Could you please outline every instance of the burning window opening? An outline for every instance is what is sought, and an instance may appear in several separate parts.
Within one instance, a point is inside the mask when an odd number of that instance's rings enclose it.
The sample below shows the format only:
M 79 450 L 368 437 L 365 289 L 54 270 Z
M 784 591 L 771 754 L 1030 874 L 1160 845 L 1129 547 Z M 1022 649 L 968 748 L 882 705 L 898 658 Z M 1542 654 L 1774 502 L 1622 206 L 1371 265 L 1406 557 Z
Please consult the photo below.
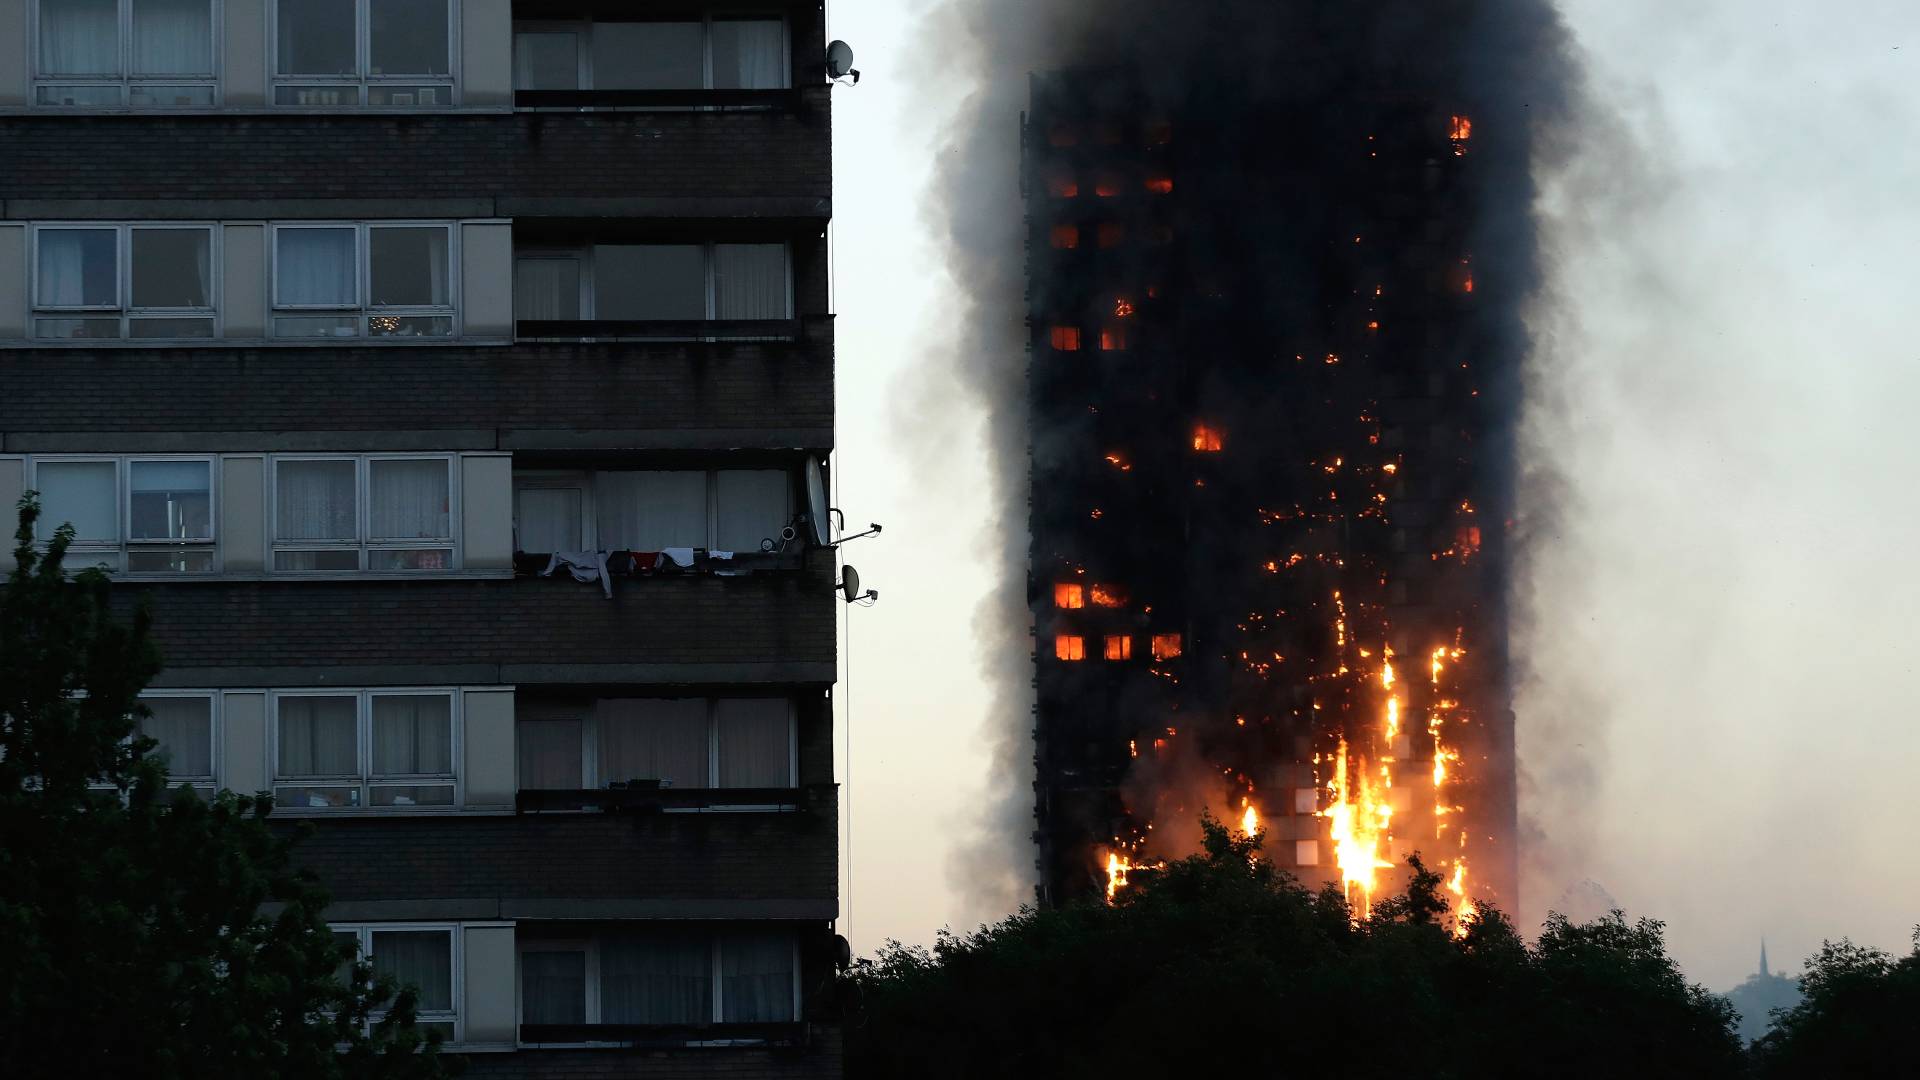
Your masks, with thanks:
M 1054 173 L 1047 177 L 1046 184 L 1049 195 L 1056 198 L 1076 198 L 1079 193 L 1079 187 L 1076 179 L 1069 173 Z
M 1090 598 L 1094 606 L 1111 609 L 1123 607 L 1127 601 L 1127 592 L 1122 586 L 1108 584 L 1094 584 L 1090 591 Z
M 1083 661 L 1085 657 L 1085 640 L 1082 636 L 1062 634 L 1056 636 L 1055 647 L 1055 656 L 1057 660 L 1072 662 Z
M 1127 336 L 1124 328 L 1117 326 L 1109 326 L 1102 329 L 1100 337 L 1100 347 L 1102 351 L 1125 351 L 1127 347 Z
M 1172 193 L 1174 185 L 1170 177 L 1160 176 L 1148 177 L 1145 183 L 1145 188 L 1150 194 L 1159 195 L 1167 195 Z
M 1177 633 L 1171 634 L 1157 634 L 1152 636 L 1151 645 L 1151 657 L 1158 662 L 1180 657 L 1182 653 L 1182 635 Z
M 1081 347 L 1081 332 L 1077 327 L 1054 326 L 1049 329 L 1049 342 L 1052 349 L 1064 352 L 1079 351 Z
M 1085 607 L 1085 591 L 1082 585 L 1071 583 L 1055 584 L 1054 589 L 1055 607 L 1063 609 L 1079 609 Z
M 1120 179 L 1116 176 L 1111 174 L 1104 174 L 1097 177 L 1095 183 L 1095 195 L 1100 198 L 1112 198 L 1119 195 L 1122 187 Z
M 1470 117 L 1456 116 L 1451 117 L 1449 128 L 1449 138 L 1453 142 L 1455 156 L 1465 156 L 1467 149 L 1466 145 L 1472 134 L 1472 122 Z
M 1192 438 L 1192 447 L 1196 452 L 1211 453 L 1218 453 L 1223 451 L 1223 433 L 1218 429 L 1202 424 L 1195 427 Z
M 1077 226 L 1071 225 L 1054 225 L 1050 231 L 1050 242 L 1052 249 L 1071 250 L 1077 249 L 1079 242 L 1079 230 Z
M 1117 661 L 1130 660 L 1132 656 L 1131 646 L 1132 638 L 1128 635 L 1107 635 L 1104 640 L 1104 658 L 1109 661 Z

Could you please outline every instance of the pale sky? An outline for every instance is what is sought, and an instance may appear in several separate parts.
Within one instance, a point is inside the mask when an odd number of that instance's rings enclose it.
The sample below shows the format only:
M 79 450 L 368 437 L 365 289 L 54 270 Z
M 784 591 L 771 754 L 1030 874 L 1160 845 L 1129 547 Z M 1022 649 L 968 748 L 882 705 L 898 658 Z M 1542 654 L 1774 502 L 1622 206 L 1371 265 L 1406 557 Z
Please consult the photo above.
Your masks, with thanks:
M 1524 815 L 1533 819 L 1527 916 L 1590 877 L 1633 914 L 1660 917 L 1689 976 L 1724 990 L 1750 971 L 1763 933 L 1776 968 L 1796 969 L 1824 935 L 1903 950 L 1920 913 L 1920 801 L 1916 618 L 1920 440 L 1909 415 L 1920 400 L 1920 335 L 1911 324 L 1920 218 L 1920 5 L 1894 0 L 1561 0 L 1610 125 L 1576 133 L 1581 151 L 1568 175 L 1551 179 L 1547 209 L 1554 301 L 1540 310 L 1527 469 L 1558 478 L 1557 523 L 1534 539 L 1514 652 L 1536 673 L 1518 692 Z M 951 875 L 988 793 L 1027 795 L 1031 775 L 992 775 L 973 609 L 996 580 L 1024 574 L 981 529 L 994 504 L 982 458 L 980 409 L 957 395 L 939 415 L 905 417 L 904 401 L 923 396 L 936 343 L 951 338 L 951 284 L 924 204 L 937 137 L 928 122 L 969 89 L 929 80 L 917 36 L 930 0 L 831 0 L 829 32 L 854 46 L 862 83 L 834 91 L 839 407 L 837 500 L 853 529 L 878 520 L 887 532 L 843 549 L 881 602 L 846 611 L 841 746 L 853 865 L 842 927 L 862 955 L 890 937 L 916 943 L 1002 915 Z

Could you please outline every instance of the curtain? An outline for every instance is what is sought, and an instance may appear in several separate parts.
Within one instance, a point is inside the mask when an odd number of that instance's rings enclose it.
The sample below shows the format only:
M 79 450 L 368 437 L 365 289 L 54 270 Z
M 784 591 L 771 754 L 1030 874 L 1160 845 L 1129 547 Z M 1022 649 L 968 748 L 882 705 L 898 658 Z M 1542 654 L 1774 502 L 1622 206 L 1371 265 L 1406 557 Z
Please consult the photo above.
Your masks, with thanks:
M 140 733 L 159 742 L 157 752 L 166 755 L 170 774 L 175 777 L 212 777 L 211 700 L 206 698 L 162 698 L 142 698 L 152 715 L 140 721 Z
M 276 467 L 276 538 L 285 541 L 316 540 L 357 540 L 355 463 L 350 460 L 281 461 Z
M 451 699 L 443 695 L 375 695 L 371 704 L 373 768 L 375 774 L 383 776 L 445 774 L 453 772 L 451 748 Z
M 779 931 L 732 933 L 721 940 L 722 1017 L 725 1022 L 788 1022 L 794 1019 L 793 938 Z
M 776 320 L 788 318 L 787 250 L 785 244 L 716 244 L 714 248 L 716 317 L 725 320 Z
M 717 20 L 712 25 L 712 56 L 713 86 L 717 89 L 772 89 L 786 87 L 784 24 L 778 20 Z
M 357 302 L 356 271 L 356 235 L 352 228 L 285 228 L 276 231 L 276 302 L 281 305 L 352 306 Z
M 601 1021 L 610 1024 L 705 1024 L 712 1020 L 712 977 L 710 943 L 704 932 L 672 929 L 604 941 L 600 955 Z
M 750 699 L 721 699 L 716 704 L 716 715 L 719 763 L 719 786 L 725 788 L 787 787 L 793 783 L 790 730 L 790 704 L 785 698 L 754 698 Z
M 358 775 L 356 699 L 342 696 L 288 696 L 278 700 L 278 775 L 284 778 L 303 777 L 350 776 Z
M 578 35 L 571 30 L 556 32 L 522 32 L 515 35 L 515 90 L 579 90 L 579 72 Z
M 134 461 L 129 466 L 131 508 L 129 536 L 134 539 L 205 539 L 213 537 L 210 515 L 210 465 L 203 461 Z
M 780 533 L 792 518 L 790 503 L 791 474 L 783 470 L 721 470 L 716 475 L 716 517 L 713 546 L 719 550 L 760 551 L 762 539 L 773 539 L 777 545 Z
M 448 931 L 375 931 L 371 933 L 371 959 L 376 975 L 392 975 L 401 986 L 411 985 L 419 990 L 418 1008 L 422 1012 L 443 1012 L 452 1010 L 451 936 Z
M 522 1022 L 526 1024 L 582 1024 L 586 1022 L 585 992 L 586 984 L 585 952 L 573 951 L 529 951 L 521 953 L 522 987 Z
M 520 788 L 527 790 L 581 790 L 584 786 L 582 771 L 582 721 L 578 719 L 552 719 L 548 720 L 520 720 L 516 726 Z
M 77 540 L 111 541 L 119 539 L 116 465 L 109 461 L 86 461 L 82 462 L 42 462 L 35 467 L 35 483 L 41 494 L 42 510 L 39 526 L 40 538 L 47 539 L 62 523 L 72 523 Z
M 117 237 L 115 231 L 104 229 L 42 229 L 38 235 L 38 282 L 36 304 L 45 307 L 111 306 L 117 302 Z
M 369 462 L 370 512 L 370 537 L 377 539 L 451 538 L 449 503 L 449 467 L 447 461 L 435 459 L 379 459 Z
M 41 72 L 50 75 L 116 75 L 120 74 L 117 0 L 41 0 L 40 16 Z
M 705 547 L 708 543 L 706 479 L 705 471 L 623 471 L 596 473 L 594 478 L 599 549 L 611 550 L 657 551 L 669 547 Z
M 546 553 L 581 550 L 581 491 L 576 488 L 524 488 L 518 494 L 516 528 L 516 549 L 523 552 Z
M 137 75 L 211 75 L 213 71 L 210 0 L 133 0 L 133 73 Z
M 706 698 L 676 699 L 609 699 L 599 702 L 599 783 L 658 778 L 680 788 L 708 788 L 710 747 Z
M 576 320 L 580 318 L 579 259 L 530 257 L 518 259 L 515 265 L 515 318 L 521 320 Z

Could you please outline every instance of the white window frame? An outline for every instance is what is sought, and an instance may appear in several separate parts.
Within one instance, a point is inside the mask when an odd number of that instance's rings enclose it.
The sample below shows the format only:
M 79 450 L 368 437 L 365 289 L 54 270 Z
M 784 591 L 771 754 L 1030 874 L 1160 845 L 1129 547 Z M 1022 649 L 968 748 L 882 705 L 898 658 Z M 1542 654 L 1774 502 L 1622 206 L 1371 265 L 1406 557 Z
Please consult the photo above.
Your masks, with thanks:
M 73 74 L 43 70 L 40 30 L 42 0 L 33 0 L 28 6 L 28 31 L 29 69 L 32 74 L 32 102 L 34 107 L 67 111 L 94 110 L 149 110 L 177 112 L 184 110 L 218 108 L 222 103 L 222 47 L 224 21 L 223 0 L 205 0 L 209 4 L 212 71 L 185 75 L 144 75 L 132 72 L 133 0 L 118 0 L 118 51 L 120 55 L 119 75 Z M 133 89 L 142 86 L 202 86 L 210 88 L 211 99 L 208 105 L 185 106 L 132 103 Z M 40 102 L 42 89 L 55 90 L 65 87 L 112 87 L 120 89 L 120 102 L 112 105 L 70 105 Z
M 36 339 L 54 342 L 83 341 L 90 346 L 105 342 L 133 346 L 163 342 L 210 342 L 222 336 L 222 300 L 223 274 L 222 229 L 213 222 L 141 222 L 51 221 L 31 224 L 28 295 L 33 321 L 28 333 Z M 198 231 L 207 234 L 209 255 L 209 305 L 202 308 L 139 308 L 132 303 L 132 232 L 165 230 Z M 115 298 L 113 304 L 55 307 L 40 304 L 41 236 L 46 231 L 112 231 L 115 235 Z M 119 325 L 118 337 L 112 339 L 41 337 L 37 331 L 41 320 L 117 318 Z M 211 322 L 210 335 L 173 337 L 130 337 L 132 320 L 191 320 Z
M 403 220 L 273 222 L 269 229 L 269 287 L 270 309 L 268 336 L 280 341 L 294 341 L 405 343 L 443 343 L 459 339 L 463 334 L 461 252 L 459 222 L 443 220 Z M 447 234 L 447 305 L 376 306 L 372 301 L 371 231 L 385 228 L 442 228 Z M 291 304 L 281 302 L 278 292 L 282 279 L 278 238 L 282 232 L 302 229 L 337 230 L 354 230 L 355 295 L 352 303 L 344 305 Z M 276 323 L 281 317 L 326 316 L 355 320 L 354 334 L 345 336 L 308 338 L 302 335 L 280 335 Z M 371 333 L 370 322 L 379 318 L 449 318 L 450 333 L 439 336 L 390 336 Z
M 355 76 L 326 76 L 282 73 L 280 66 L 278 23 L 280 0 L 264 0 L 267 10 L 266 47 L 270 55 L 269 102 L 274 108 L 309 111 L 332 111 L 372 109 L 380 111 L 439 111 L 459 106 L 461 97 L 462 17 L 460 0 L 446 0 L 448 23 L 448 74 L 440 75 L 371 74 L 371 23 L 368 0 L 355 0 Z M 429 104 L 370 105 L 370 90 L 381 86 L 392 87 L 432 86 L 445 88 L 447 101 Z M 354 100 L 348 103 L 309 105 L 279 103 L 279 90 L 303 87 L 352 91 Z
M 26 490 L 40 490 L 38 470 L 42 464 L 111 462 L 115 468 L 115 507 L 117 539 L 109 542 L 77 539 L 69 546 L 69 558 L 106 555 L 115 556 L 109 572 L 118 577 L 140 580 L 193 580 L 217 576 L 222 570 L 220 527 L 222 473 L 220 456 L 211 454 L 155 455 L 45 454 L 23 458 Z M 206 539 L 158 540 L 135 540 L 130 537 L 132 512 L 131 465 L 146 462 L 187 462 L 208 464 L 209 481 L 209 523 L 212 536 Z M 184 549 L 208 551 L 211 563 L 206 571 L 129 571 L 129 555 L 137 550 Z M 59 524 L 43 515 L 36 525 L 36 546 L 43 552 Z
M 449 976 L 451 982 L 449 1000 L 452 1009 L 444 1011 L 419 1011 L 415 1019 L 419 1023 L 451 1023 L 454 1034 L 445 1041 L 450 1045 L 464 1041 L 464 925 L 457 923 L 431 922 L 404 922 L 382 923 L 357 922 L 353 923 L 328 923 L 329 932 L 338 933 L 356 933 L 357 940 L 356 962 L 362 960 L 371 961 L 373 956 L 371 937 L 374 933 L 393 932 L 447 931 L 451 957 Z M 386 1015 L 384 1010 L 369 1016 L 368 1024 L 376 1023 Z
M 563 20 L 514 20 L 511 27 L 512 41 L 510 52 L 513 88 L 520 91 L 517 40 L 522 33 L 571 33 L 576 37 L 577 77 L 580 92 L 598 89 L 593 84 L 592 55 L 592 34 L 597 23 L 660 22 L 667 23 L 701 22 L 702 26 L 702 83 L 701 90 L 721 89 L 713 86 L 713 24 L 717 22 L 740 21 L 779 21 L 782 26 L 782 83 L 781 90 L 794 88 L 792 64 L 793 32 L 791 23 L 784 12 L 745 10 L 683 18 L 664 17 L 624 20 L 583 18 Z
M 460 455 L 452 453 L 419 453 L 395 452 L 371 454 L 286 453 L 268 455 L 267 516 L 269 553 L 268 574 L 305 578 L 329 575 L 419 576 L 449 573 L 463 568 L 461 484 Z M 355 488 L 356 539 L 352 540 L 282 541 L 279 537 L 278 508 L 278 471 L 283 462 L 350 461 L 355 464 Z M 377 538 L 371 535 L 371 463 L 389 460 L 436 460 L 446 463 L 448 474 L 448 524 L 451 536 L 436 538 Z M 436 569 L 369 569 L 369 560 L 375 552 L 448 548 L 448 566 Z M 278 568 L 278 555 L 283 552 L 313 552 L 318 551 L 357 551 L 357 567 L 352 570 L 299 570 Z
M 722 244 L 758 245 L 778 243 L 784 250 L 785 288 L 785 309 L 781 320 L 795 319 L 794 255 L 792 242 L 784 238 L 758 240 L 749 239 L 679 243 L 671 241 L 646 241 L 608 246 L 697 246 L 702 249 L 705 313 L 698 322 L 717 320 L 716 247 Z M 597 321 L 594 287 L 594 243 L 569 247 L 539 246 L 513 251 L 514 278 L 517 283 L 517 268 L 521 259 L 572 259 L 578 263 L 580 322 Z
M 584 1025 L 603 1024 L 599 989 L 601 951 L 606 938 L 597 936 L 588 938 L 520 938 L 516 941 L 514 979 L 516 1041 L 520 1046 L 585 1046 L 618 1044 L 618 1039 L 570 1043 L 529 1043 L 517 1036 L 525 1024 L 524 971 L 523 958 L 527 953 L 584 951 L 585 1007 Z M 723 954 L 730 927 L 719 928 L 709 925 L 695 931 L 696 923 L 673 923 L 677 926 L 705 934 L 710 966 L 710 1014 L 714 1024 L 741 1023 L 727 1017 L 723 991 L 724 979 Z M 798 927 L 784 928 L 791 939 L 792 1019 L 787 1023 L 798 1023 L 803 1016 L 801 953 Z
M 746 700 L 750 695 L 688 695 L 678 698 L 662 696 L 631 695 L 613 698 L 582 699 L 581 726 L 581 764 L 582 790 L 595 791 L 602 789 L 607 780 L 600 775 L 599 748 L 599 702 L 606 700 L 702 700 L 706 707 L 708 744 L 706 784 L 700 790 L 713 793 L 750 789 L 720 787 L 720 739 L 717 719 L 720 700 Z M 783 695 L 761 695 L 786 703 L 788 768 L 786 789 L 797 790 L 799 786 L 798 750 L 798 706 L 794 697 Z M 771 809 L 758 805 L 727 805 L 702 807 L 668 808 L 666 812 L 734 811 Z M 528 714 L 524 719 L 529 722 L 563 718 Z M 516 748 L 517 744 L 517 726 L 523 717 L 516 715 Z M 517 770 L 515 781 L 518 788 Z
M 267 777 L 276 797 L 275 814 L 306 816 L 446 814 L 464 809 L 464 687 L 397 687 L 341 688 L 317 686 L 268 690 Z M 280 711 L 282 699 L 311 697 L 353 698 L 355 703 L 357 775 L 314 777 L 285 777 L 279 773 Z M 391 775 L 376 774 L 373 767 L 372 698 L 397 696 L 442 697 L 450 700 L 450 773 Z M 278 792 L 281 788 L 358 787 L 357 804 L 347 807 L 292 806 L 278 803 Z M 453 795 L 449 804 L 421 805 L 379 805 L 374 802 L 374 790 L 382 788 L 450 786 Z
M 598 508 L 603 499 L 610 498 L 599 481 L 601 473 L 636 471 L 692 472 L 705 474 L 706 534 L 704 543 L 692 546 L 711 551 L 717 541 L 719 484 L 718 474 L 725 472 L 781 471 L 789 475 L 788 516 L 790 521 L 798 510 L 791 485 L 797 470 L 792 468 L 748 469 L 715 468 L 705 469 L 670 469 L 527 470 L 515 473 L 513 479 L 513 516 L 514 544 L 518 547 L 520 531 L 520 492 L 530 489 L 579 489 L 583 491 L 582 505 L 581 538 L 586 550 L 599 550 L 597 524 Z

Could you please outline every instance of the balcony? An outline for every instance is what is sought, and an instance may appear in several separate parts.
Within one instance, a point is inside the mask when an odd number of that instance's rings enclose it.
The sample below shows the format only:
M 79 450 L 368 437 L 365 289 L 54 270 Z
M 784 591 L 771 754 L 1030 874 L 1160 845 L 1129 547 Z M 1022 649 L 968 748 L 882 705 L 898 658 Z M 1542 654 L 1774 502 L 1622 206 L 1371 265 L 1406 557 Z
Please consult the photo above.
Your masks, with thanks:
M 642 1049 L 742 1046 L 801 1047 L 808 1045 L 809 1025 L 798 1022 L 781 1023 L 721 1023 L 702 1025 L 552 1024 L 524 1024 L 519 1027 L 522 1046 L 563 1045 L 613 1045 Z

